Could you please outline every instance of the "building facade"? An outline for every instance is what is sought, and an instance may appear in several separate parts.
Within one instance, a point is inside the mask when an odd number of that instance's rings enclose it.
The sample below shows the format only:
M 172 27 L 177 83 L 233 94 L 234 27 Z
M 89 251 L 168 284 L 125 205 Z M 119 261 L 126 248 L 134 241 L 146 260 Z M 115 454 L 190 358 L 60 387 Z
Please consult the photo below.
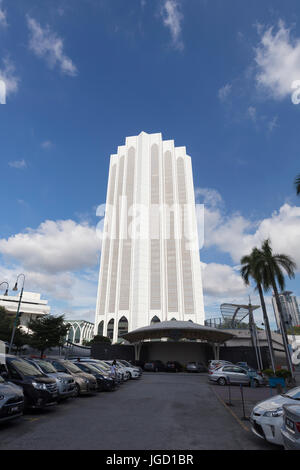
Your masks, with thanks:
M 288 329 L 296 326 L 300 326 L 300 313 L 298 304 L 296 296 L 292 295 L 292 291 L 286 291 L 279 294 L 280 304 L 281 302 L 282 311 L 285 322 Z M 280 330 L 280 318 L 274 294 L 272 298 L 272 303 L 278 330 Z
M 66 320 L 65 323 L 71 325 L 67 336 L 67 340 L 74 344 L 81 345 L 85 342 L 89 342 L 93 339 L 94 335 L 94 324 L 90 322 L 83 320 Z
M 158 321 L 177 320 L 189 320 L 204 325 L 204 311 L 200 259 L 191 158 L 186 153 L 186 147 L 174 147 L 174 140 L 162 141 L 162 134 L 147 134 L 143 132 L 139 136 L 127 137 L 125 145 L 118 147 L 117 154 L 111 155 L 110 163 L 98 290 L 95 320 L 95 334 L 108 335 L 115 343 L 126 332 Z
M 50 307 L 47 300 L 41 300 L 41 294 L 37 293 L 27 292 L 23 292 L 23 294 L 20 309 L 21 316 L 20 317 L 20 326 L 26 331 L 28 331 L 27 325 L 31 319 L 35 319 L 41 316 L 46 315 L 50 313 Z M 19 300 L 19 295 L 14 296 L 10 296 L 0 295 L 0 306 L 4 307 L 7 311 L 15 315 L 17 311 Z

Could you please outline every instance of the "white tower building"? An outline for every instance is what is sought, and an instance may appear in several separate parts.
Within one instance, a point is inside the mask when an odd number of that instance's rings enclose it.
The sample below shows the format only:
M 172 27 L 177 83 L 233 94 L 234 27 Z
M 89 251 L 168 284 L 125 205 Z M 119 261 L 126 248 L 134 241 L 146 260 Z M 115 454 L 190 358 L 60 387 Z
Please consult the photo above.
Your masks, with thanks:
M 204 310 L 193 180 L 191 159 L 186 153 L 186 147 L 174 147 L 174 140 L 162 141 L 162 134 L 147 134 L 143 132 L 139 136 L 127 137 L 125 145 L 118 147 L 118 154 L 111 155 L 101 260 L 95 320 L 95 334 L 109 335 L 116 343 L 121 333 L 149 325 L 154 321 L 179 320 L 189 320 L 204 325 Z

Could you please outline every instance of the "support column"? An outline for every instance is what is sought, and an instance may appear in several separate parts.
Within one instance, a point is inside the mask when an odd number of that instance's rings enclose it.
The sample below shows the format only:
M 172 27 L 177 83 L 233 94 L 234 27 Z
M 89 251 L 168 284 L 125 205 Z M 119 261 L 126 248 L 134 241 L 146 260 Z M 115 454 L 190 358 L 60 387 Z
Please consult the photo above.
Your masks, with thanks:
M 220 344 L 218 343 L 213 343 L 212 345 L 214 356 L 214 360 L 219 360 L 220 346 Z
M 136 343 L 134 344 L 135 356 L 135 360 L 139 360 L 140 359 L 140 355 L 142 344 L 142 342 L 138 342 L 140 343 Z

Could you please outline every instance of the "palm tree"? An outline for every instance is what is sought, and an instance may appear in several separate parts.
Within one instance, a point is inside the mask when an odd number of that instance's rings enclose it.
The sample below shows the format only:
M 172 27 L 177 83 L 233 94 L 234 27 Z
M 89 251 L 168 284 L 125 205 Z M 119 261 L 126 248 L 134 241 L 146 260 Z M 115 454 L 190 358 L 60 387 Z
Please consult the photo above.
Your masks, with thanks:
M 294 182 L 296 189 L 297 196 L 298 195 L 300 195 L 300 173 L 296 178 Z
M 280 319 L 281 331 L 289 369 L 293 377 L 293 369 L 287 335 L 287 330 L 278 291 L 277 283 L 282 292 L 285 288 L 284 270 L 290 279 L 295 277 L 296 264 L 290 257 L 284 254 L 274 254 L 272 249 L 270 240 L 267 239 L 263 242 L 261 250 L 259 250 L 261 258 L 260 260 L 261 278 L 264 289 L 267 290 L 272 287 Z
M 268 316 L 267 312 L 263 293 L 261 272 L 260 270 L 261 252 L 256 248 L 254 248 L 250 255 L 243 256 L 241 260 L 241 266 L 240 273 L 246 285 L 250 285 L 250 278 L 252 278 L 256 285 L 256 289 L 259 293 L 261 305 L 263 313 L 264 322 L 270 355 L 272 369 L 275 373 L 275 361 L 273 348 L 272 343 L 272 339 Z

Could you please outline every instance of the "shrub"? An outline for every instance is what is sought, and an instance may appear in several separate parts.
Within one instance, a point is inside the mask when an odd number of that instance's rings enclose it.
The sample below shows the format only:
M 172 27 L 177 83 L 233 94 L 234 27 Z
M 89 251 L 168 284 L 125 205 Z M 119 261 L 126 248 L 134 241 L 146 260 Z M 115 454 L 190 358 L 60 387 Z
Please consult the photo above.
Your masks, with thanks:
M 273 376 L 274 374 L 272 369 L 266 369 L 262 371 L 263 375 L 265 375 L 269 377 Z
M 291 376 L 291 375 L 290 371 L 289 371 L 285 369 L 280 369 L 275 371 L 277 372 L 275 373 L 276 377 L 280 377 L 286 379 L 290 378 Z

